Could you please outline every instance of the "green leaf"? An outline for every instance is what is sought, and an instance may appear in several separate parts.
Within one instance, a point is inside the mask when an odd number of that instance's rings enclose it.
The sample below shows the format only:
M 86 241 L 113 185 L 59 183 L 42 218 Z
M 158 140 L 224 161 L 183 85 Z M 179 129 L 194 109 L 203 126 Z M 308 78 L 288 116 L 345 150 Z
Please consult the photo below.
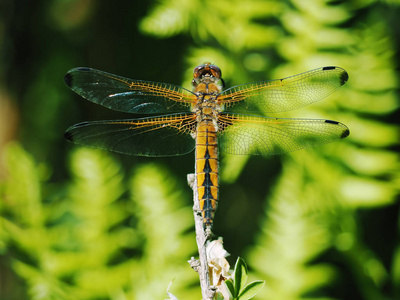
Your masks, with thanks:
M 232 295 L 236 294 L 234 292 L 234 287 L 232 279 L 228 279 L 230 280 L 226 280 L 225 283 L 228 289 Z
M 234 297 L 237 297 L 241 291 L 242 291 L 246 284 L 247 280 L 247 267 L 243 259 L 239 257 L 235 265 L 234 276 Z
M 245 300 L 250 299 L 256 295 L 264 286 L 265 285 L 265 281 L 254 281 L 250 283 L 241 291 L 241 292 L 238 298 L 240 300 Z
M 220 286 L 218 286 L 215 300 L 231 300 L 236 299 L 238 298 L 234 298 L 232 294 L 233 288 L 233 284 L 232 280 L 229 280 L 228 286 L 226 283 L 227 281 L 222 282 Z

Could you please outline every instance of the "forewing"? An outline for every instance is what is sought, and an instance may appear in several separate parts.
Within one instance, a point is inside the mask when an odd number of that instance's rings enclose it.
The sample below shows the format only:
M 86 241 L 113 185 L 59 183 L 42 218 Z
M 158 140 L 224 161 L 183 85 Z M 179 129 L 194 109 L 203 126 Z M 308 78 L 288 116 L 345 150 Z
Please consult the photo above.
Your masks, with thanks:
M 324 67 L 282 79 L 239 85 L 223 91 L 218 98 L 220 104 L 225 106 L 225 112 L 259 112 L 263 114 L 267 113 L 282 112 L 299 108 L 310 104 L 325 98 L 347 82 L 348 78 L 347 72 L 343 69 L 339 67 Z
M 195 102 L 196 96 L 190 91 L 178 86 L 170 84 L 138 80 L 133 80 L 90 68 L 81 68 L 71 69 L 66 75 L 64 79 L 67 85 L 78 94 L 88 100 L 111 109 L 124 112 L 146 114 L 156 113 L 183 112 L 189 112 L 193 103 Z
M 238 114 L 229 114 L 221 113 L 218 120 L 219 132 L 219 144 L 221 151 L 231 154 L 275 155 L 290 152 L 304 148 L 312 147 L 332 142 L 349 136 L 349 130 L 344 124 L 334 121 L 319 119 L 291 119 L 262 117 Z
M 189 153 L 195 148 L 195 142 L 192 136 L 195 126 L 195 122 L 196 118 L 194 114 L 173 114 L 171 115 L 125 120 L 83 122 L 70 127 L 65 133 L 65 138 L 75 143 L 90 147 L 103 149 L 130 155 L 155 157 L 158 156 L 174 156 Z

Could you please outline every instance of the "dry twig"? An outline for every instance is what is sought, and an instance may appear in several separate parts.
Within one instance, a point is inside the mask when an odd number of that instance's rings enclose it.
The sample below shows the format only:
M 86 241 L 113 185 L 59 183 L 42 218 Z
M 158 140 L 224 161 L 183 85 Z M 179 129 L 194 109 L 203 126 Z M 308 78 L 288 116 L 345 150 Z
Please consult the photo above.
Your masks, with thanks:
M 198 248 L 199 256 L 199 260 L 197 260 L 192 257 L 189 262 L 191 266 L 199 275 L 200 283 L 202 294 L 202 300 L 211 300 L 215 297 L 216 288 L 210 285 L 210 281 L 208 269 L 208 261 L 207 257 L 206 248 L 208 241 L 211 236 L 211 233 L 206 231 L 204 227 L 203 220 L 200 209 L 198 201 L 197 188 L 197 180 L 195 174 L 188 174 L 188 182 L 190 186 L 193 190 L 193 196 L 194 206 L 193 206 L 195 222 L 196 240 Z

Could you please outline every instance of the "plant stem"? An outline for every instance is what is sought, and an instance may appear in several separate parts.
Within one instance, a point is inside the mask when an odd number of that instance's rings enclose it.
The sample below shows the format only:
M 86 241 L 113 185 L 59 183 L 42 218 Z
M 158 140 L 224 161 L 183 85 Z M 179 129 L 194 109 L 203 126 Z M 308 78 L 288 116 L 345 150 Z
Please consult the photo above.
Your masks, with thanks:
M 195 174 L 188 174 L 188 181 L 189 185 L 193 190 L 193 197 L 194 207 L 193 205 L 195 224 L 196 239 L 199 255 L 199 261 L 192 258 L 189 262 L 191 266 L 199 275 L 201 291 L 202 291 L 202 300 L 211 300 L 214 298 L 216 289 L 210 285 L 209 275 L 208 270 L 208 264 L 206 248 L 208 241 L 211 235 L 207 233 L 204 227 L 203 219 L 201 214 L 199 205 L 198 200 L 197 183 L 197 179 Z

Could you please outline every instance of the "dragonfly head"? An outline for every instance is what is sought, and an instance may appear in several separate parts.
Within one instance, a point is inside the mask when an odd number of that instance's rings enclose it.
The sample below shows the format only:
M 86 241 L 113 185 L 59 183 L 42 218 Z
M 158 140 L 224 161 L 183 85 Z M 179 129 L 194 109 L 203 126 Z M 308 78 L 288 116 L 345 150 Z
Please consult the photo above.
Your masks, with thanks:
M 223 83 L 221 76 L 221 70 L 219 67 L 208 62 L 205 63 L 194 68 L 193 75 L 192 85 L 195 87 L 200 83 L 212 83 L 216 84 L 221 80 Z

